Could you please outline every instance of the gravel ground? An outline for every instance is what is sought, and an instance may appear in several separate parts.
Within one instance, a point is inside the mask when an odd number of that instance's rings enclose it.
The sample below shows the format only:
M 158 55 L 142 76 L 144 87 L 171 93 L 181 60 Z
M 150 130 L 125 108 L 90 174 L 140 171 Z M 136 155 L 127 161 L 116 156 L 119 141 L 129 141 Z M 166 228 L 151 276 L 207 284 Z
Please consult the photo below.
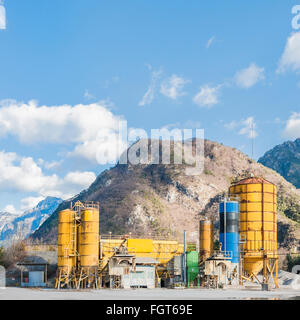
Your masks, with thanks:
M 300 290 L 282 289 L 282 288 L 270 291 L 261 291 L 260 288 L 242 289 L 229 289 L 223 290 L 201 289 L 154 289 L 110 290 L 111 289 L 78 291 L 70 290 L 39 289 L 17 288 L 6 288 L 0 290 L 0 300 L 9 300 L 13 299 L 18 300 L 219 300 L 264 299 L 300 299 Z

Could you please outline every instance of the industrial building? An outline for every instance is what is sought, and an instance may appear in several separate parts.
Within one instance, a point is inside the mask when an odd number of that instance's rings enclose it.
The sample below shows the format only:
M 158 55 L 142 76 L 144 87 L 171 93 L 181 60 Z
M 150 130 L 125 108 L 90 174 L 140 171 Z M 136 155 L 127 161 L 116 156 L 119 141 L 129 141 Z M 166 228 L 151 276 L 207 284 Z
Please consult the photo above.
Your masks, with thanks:
M 165 239 L 141 239 L 127 235 L 122 236 L 104 235 L 100 236 L 99 229 L 99 204 L 94 202 L 77 202 L 68 209 L 59 212 L 58 241 L 58 264 L 56 282 L 56 288 L 127 288 L 182 287 L 196 287 L 223 288 L 229 286 L 241 286 L 247 281 L 257 282 L 261 284 L 263 290 L 267 290 L 272 282 L 274 287 L 278 287 L 277 219 L 277 209 L 276 186 L 263 178 L 250 177 L 232 184 L 227 194 L 220 198 L 219 205 L 219 247 L 214 247 L 214 221 L 206 220 L 199 221 L 199 250 L 191 250 L 186 241 L 186 236 L 182 244 L 177 241 Z M 262 272 L 262 280 L 257 276 Z

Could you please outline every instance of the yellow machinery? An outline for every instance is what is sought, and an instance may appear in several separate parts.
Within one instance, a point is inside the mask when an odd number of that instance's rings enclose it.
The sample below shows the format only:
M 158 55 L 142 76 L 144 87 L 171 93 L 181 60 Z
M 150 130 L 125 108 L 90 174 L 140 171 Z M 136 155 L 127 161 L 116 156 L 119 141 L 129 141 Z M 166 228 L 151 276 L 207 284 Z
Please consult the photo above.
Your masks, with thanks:
M 122 244 L 128 248 L 128 253 L 136 255 L 136 257 L 150 257 L 154 259 L 158 260 L 161 266 L 165 266 L 174 256 L 180 255 L 184 253 L 184 248 L 183 244 L 179 244 L 177 241 L 169 240 L 140 239 L 128 238 L 127 241 L 124 241 L 124 237 L 101 236 L 100 243 L 100 259 L 102 265 L 106 265 L 109 259 L 109 258 L 113 256 L 115 251 L 114 248 L 118 248 Z
M 276 287 L 278 287 L 278 264 L 277 241 L 277 189 L 275 185 L 264 179 L 251 177 L 240 181 L 231 186 L 229 191 L 231 195 L 235 195 L 239 197 L 240 203 L 240 239 L 243 243 L 242 250 L 243 269 L 246 275 L 243 277 L 247 277 L 253 280 L 259 272 L 263 270 L 263 284 L 268 284 L 271 276 Z
M 201 220 L 199 224 L 199 261 L 202 262 L 204 261 L 212 255 L 213 251 L 214 238 L 213 231 L 213 225 L 212 221 L 208 220 Z
M 70 280 L 71 282 L 70 276 L 74 271 L 75 266 L 76 268 L 76 234 L 77 236 L 76 227 L 76 223 L 75 218 L 76 212 L 67 208 L 66 210 L 59 212 L 58 235 L 58 267 L 57 282 L 59 278 L 60 279 L 55 286 L 59 286 L 63 282 L 68 285 Z

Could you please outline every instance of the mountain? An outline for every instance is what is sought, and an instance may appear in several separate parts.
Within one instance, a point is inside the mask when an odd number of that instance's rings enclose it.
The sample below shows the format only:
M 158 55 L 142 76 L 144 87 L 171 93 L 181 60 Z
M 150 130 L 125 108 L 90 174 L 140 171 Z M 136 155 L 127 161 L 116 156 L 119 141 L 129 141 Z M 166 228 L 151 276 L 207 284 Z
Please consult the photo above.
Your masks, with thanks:
M 258 162 L 276 171 L 281 175 L 288 181 L 295 185 L 297 189 L 300 188 L 300 138 L 293 141 L 288 141 L 276 146 L 272 149 L 265 153 L 264 156 L 259 159 Z
M 6 212 L 0 212 L 0 241 L 3 240 L 1 235 L 6 233 L 7 231 L 8 230 L 13 229 L 13 225 L 12 223 L 18 216 L 18 215 Z
M 9 213 L 0 213 L 0 241 L 6 241 L 14 237 L 23 238 L 27 237 L 40 227 L 43 222 L 56 210 L 59 205 L 63 200 L 58 198 L 52 197 L 47 197 L 39 203 L 34 209 L 28 210 L 22 214 L 17 216 Z
M 217 231 L 218 223 L 218 205 L 219 197 L 227 191 L 232 181 L 253 174 L 264 178 L 278 185 L 278 236 L 280 245 L 284 248 L 292 248 L 300 245 L 300 191 L 274 171 L 256 162 L 238 150 L 233 148 L 224 146 L 216 142 L 205 140 L 205 153 L 204 170 L 202 174 L 195 176 L 188 176 L 185 172 L 186 165 L 124 165 L 118 164 L 114 167 L 101 173 L 90 187 L 71 200 L 94 201 L 100 201 L 100 230 L 102 234 L 125 234 L 131 232 L 135 234 L 147 236 L 152 235 L 171 236 L 182 240 L 183 230 L 187 230 L 189 240 L 196 240 L 199 220 L 200 218 L 207 217 L 214 219 Z M 31 237 L 41 239 L 46 242 L 53 243 L 57 242 L 58 212 L 70 206 L 70 201 L 65 201 L 58 208 Z

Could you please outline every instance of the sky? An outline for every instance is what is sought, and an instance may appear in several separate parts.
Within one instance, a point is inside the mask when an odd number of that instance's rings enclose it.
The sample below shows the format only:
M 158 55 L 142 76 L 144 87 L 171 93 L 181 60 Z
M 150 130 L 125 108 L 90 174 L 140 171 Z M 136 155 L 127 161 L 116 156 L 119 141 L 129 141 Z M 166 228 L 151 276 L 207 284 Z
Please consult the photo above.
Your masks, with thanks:
M 150 129 L 169 128 L 204 129 L 205 138 L 237 148 L 257 160 L 262 155 L 277 144 L 300 137 L 300 1 L 279 0 L 249 1 L 150 0 L 63 0 L 6 0 L 0 2 L 0 210 L 17 214 L 34 206 L 46 196 L 71 197 L 89 186 L 102 171 L 113 166 L 117 162 L 116 152 L 106 152 L 116 148 L 120 121 L 127 121 L 128 129 L 143 129 L 150 134 Z M 255 147 L 252 155 L 252 140 Z

